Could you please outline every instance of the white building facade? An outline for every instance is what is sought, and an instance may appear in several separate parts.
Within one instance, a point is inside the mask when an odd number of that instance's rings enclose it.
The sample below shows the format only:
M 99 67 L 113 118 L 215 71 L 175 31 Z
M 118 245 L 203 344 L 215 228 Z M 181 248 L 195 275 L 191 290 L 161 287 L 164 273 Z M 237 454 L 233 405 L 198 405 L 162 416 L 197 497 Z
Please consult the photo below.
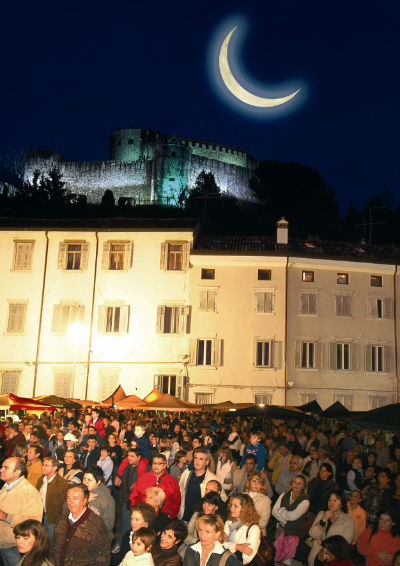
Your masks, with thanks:
M 274 238 L 198 237 L 195 224 L 187 221 L 120 221 L 116 219 L 93 227 L 83 223 L 41 226 L 2 228 L 0 234 L 2 265 L 0 312 L 3 328 L 0 337 L 1 391 L 26 396 L 49 394 L 102 401 L 121 384 L 127 393 L 145 397 L 155 387 L 189 401 L 207 403 L 228 400 L 275 404 L 299 405 L 315 398 L 325 408 L 337 400 L 353 410 L 366 410 L 398 399 L 398 311 L 395 304 L 399 291 L 396 256 L 371 259 L 368 250 L 324 254 L 322 248 L 277 244 Z

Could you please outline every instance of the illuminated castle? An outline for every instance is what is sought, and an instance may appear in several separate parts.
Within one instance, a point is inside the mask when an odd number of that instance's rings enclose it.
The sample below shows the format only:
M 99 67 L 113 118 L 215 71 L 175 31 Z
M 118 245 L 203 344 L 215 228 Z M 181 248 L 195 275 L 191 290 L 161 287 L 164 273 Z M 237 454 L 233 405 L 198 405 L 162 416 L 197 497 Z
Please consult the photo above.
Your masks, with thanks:
M 38 169 L 45 174 L 54 165 L 59 168 L 68 187 L 73 192 L 86 195 L 88 202 L 94 203 L 100 202 L 105 190 L 111 189 L 116 200 L 122 197 L 130 198 L 133 204 L 145 203 L 176 204 L 182 192 L 193 187 L 197 177 L 202 170 L 213 173 L 217 184 L 223 193 L 227 193 L 244 200 L 252 200 L 249 182 L 257 165 L 257 160 L 245 151 L 215 143 L 186 138 L 164 135 L 157 131 L 131 127 L 124 129 L 117 129 L 110 136 L 109 161 L 80 162 L 64 160 L 58 152 L 43 150 L 35 150 L 27 152 L 25 170 L 25 180 L 31 179 L 34 170 Z

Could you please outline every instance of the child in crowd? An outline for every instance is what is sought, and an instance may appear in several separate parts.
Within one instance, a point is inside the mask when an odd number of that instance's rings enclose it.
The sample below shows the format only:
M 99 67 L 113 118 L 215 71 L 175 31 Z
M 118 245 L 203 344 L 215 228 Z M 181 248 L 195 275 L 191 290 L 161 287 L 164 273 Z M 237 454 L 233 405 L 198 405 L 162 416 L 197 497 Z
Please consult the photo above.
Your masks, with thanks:
M 132 542 L 131 549 L 125 556 L 120 565 L 121 566 L 137 566 L 141 565 L 146 566 L 154 566 L 154 562 L 150 551 L 156 540 L 156 536 L 153 530 L 147 527 L 142 527 L 135 532 Z
M 257 470 L 263 470 L 265 465 L 266 455 L 266 451 L 260 441 L 261 439 L 261 433 L 258 431 L 252 431 L 250 434 L 250 442 L 244 451 L 242 459 L 242 466 L 244 465 L 246 458 L 247 454 L 255 454 L 257 461 Z

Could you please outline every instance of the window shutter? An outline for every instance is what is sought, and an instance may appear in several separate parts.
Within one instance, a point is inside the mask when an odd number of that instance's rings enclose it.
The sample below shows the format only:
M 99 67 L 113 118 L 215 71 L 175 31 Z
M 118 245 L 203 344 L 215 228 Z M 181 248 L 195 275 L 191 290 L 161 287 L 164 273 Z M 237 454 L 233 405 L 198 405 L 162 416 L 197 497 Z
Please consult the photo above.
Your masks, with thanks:
M 307 296 L 306 294 L 301 294 L 300 297 L 300 314 L 306 314 L 308 305 Z
M 282 343 L 281 341 L 277 341 L 273 340 L 275 341 L 271 341 L 270 352 L 271 350 L 271 361 L 270 366 L 276 368 L 276 369 L 280 369 L 282 364 Z
M 82 246 L 82 253 L 81 264 L 80 268 L 83 270 L 87 269 L 88 265 L 88 256 L 89 244 L 87 243 L 83 243 Z
M 202 311 L 206 311 L 208 310 L 207 301 L 207 290 L 201 290 L 199 293 L 199 310 Z
M 295 367 L 299 368 L 301 367 L 302 351 L 302 343 L 301 341 L 297 341 L 296 343 L 295 358 Z
M 385 346 L 384 349 L 384 371 L 386 372 L 390 372 L 392 368 L 392 360 L 391 347 L 389 346 Z
M 317 295 L 315 294 L 309 294 L 308 296 L 309 310 L 309 314 L 317 314 Z
M 373 318 L 377 318 L 378 317 L 377 298 L 375 297 L 369 297 L 368 303 L 369 307 L 369 316 Z
M 62 305 L 60 304 L 55 304 L 53 309 L 52 326 L 52 332 L 57 333 L 61 333 L 62 331 Z
M 372 346 L 370 345 L 366 345 L 366 356 L 365 365 L 367 373 L 372 371 Z
M 120 307 L 120 332 L 124 332 L 127 333 L 129 329 L 129 322 L 130 306 L 128 305 L 124 305 Z
M 103 305 L 98 307 L 98 318 L 97 331 L 100 333 L 105 333 L 106 331 L 106 326 L 108 307 Z
M 351 296 L 343 296 L 343 315 L 346 316 L 351 316 Z
M 393 318 L 393 299 L 389 298 L 385 298 L 387 299 L 384 299 L 384 312 L 383 314 L 384 318 Z
M 18 385 L 20 373 L 19 371 L 4 371 L 2 374 L 2 382 L 1 393 L 8 393 L 17 394 L 18 390 Z
M 190 365 L 194 366 L 197 365 L 197 339 L 191 339 L 190 341 L 189 354 Z
M 104 243 L 103 244 L 102 263 L 102 269 L 107 270 L 109 269 L 110 265 L 110 258 L 111 244 L 106 242 Z
M 337 344 L 335 343 L 330 343 L 329 360 L 329 365 L 330 369 L 336 370 L 337 368 Z
M 168 264 L 168 244 L 164 241 L 161 245 L 160 265 L 160 269 L 163 270 L 167 270 Z
M 259 313 L 263 313 L 264 311 L 264 293 L 260 292 L 257 292 L 256 295 L 256 312 Z
M 123 263 L 123 269 L 126 270 L 130 269 L 132 264 L 132 257 L 133 247 L 132 242 L 129 242 L 125 244 L 124 258 Z
M 183 251 L 182 266 L 182 270 L 187 270 L 189 269 L 190 261 L 190 244 L 191 243 L 187 242 L 183 244 Z
M 321 369 L 322 367 L 322 344 L 318 342 L 315 342 L 314 357 L 314 369 Z
M 351 355 L 350 362 L 350 370 L 354 370 L 358 368 L 358 345 L 354 343 L 350 343 L 350 357 Z
M 342 307 L 342 297 L 338 295 L 336 295 L 335 298 L 335 312 L 336 316 L 340 316 L 343 314 Z
M 176 379 L 176 397 L 178 397 L 180 399 L 184 399 L 183 376 L 177 376 Z
M 154 388 L 158 389 L 159 391 L 161 390 L 160 387 L 161 376 L 157 375 L 155 376 L 154 377 Z
M 268 313 L 272 313 L 273 311 L 273 294 L 272 292 L 268 292 L 266 293 L 265 294 L 265 308 L 264 312 Z
M 164 325 L 165 309 L 165 305 L 161 305 L 157 307 L 157 313 L 156 332 L 159 333 L 163 333 L 164 331 Z
M 66 265 L 67 249 L 67 243 L 65 242 L 60 242 L 59 246 L 58 261 L 58 269 L 62 269 L 61 270 L 65 269 Z
M 71 378 L 71 374 L 68 372 L 62 372 L 55 374 L 54 385 L 54 394 L 61 397 L 66 398 L 70 397 Z
M 213 347 L 213 365 L 217 366 L 221 366 L 222 364 L 222 339 L 214 339 Z
M 183 334 L 188 332 L 188 324 L 190 312 L 190 306 L 183 306 L 179 307 L 179 318 L 178 329 L 178 333 Z

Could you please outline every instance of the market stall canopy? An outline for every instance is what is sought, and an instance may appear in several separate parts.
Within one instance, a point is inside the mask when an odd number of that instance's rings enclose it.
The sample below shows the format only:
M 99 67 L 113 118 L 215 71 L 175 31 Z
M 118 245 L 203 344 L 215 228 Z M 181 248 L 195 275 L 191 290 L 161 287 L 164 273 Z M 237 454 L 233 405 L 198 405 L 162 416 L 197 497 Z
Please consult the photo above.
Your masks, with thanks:
M 152 402 L 156 400 L 157 399 L 159 399 L 162 394 L 161 393 L 157 388 L 154 388 L 143 400 L 143 401 L 148 402 Z
M 223 402 L 212 404 L 206 404 L 203 406 L 205 410 L 209 411 L 210 410 L 234 411 L 244 408 L 256 406 L 254 403 L 234 403 L 228 400 Z
M 135 395 L 130 395 L 121 400 L 122 401 L 115 402 L 118 408 L 123 409 L 134 409 L 138 408 L 138 409 L 146 405 L 146 403 L 137 396 Z
M 82 406 L 77 402 L 65 398 L 59 397 L 55 395 L 43 395 L 34 398 L 35 401 L 42 403 L 51 405 L 57 408 L 63 408 L 78 409 Z
M 300 410 L 295 407 L 289 407 L 273 405 L 266 405 L 264 406 L 255 405 L 246 408 L 238 409 L 235 413 L 231 413 L 239 416 L 258 416 L 276 419 L 293 418 L 301 419 L 308 418 L 306 414 Z
M 117 402 L 121 401 L 126 398 L 127 398 L 127 396 L 123 389 L 121 385 L 120 384 L 111 396 L 110 396 L 101 403 L 103 405 L 108 405 L 117 404 Z
M 313 413 L 311 414 L 321 415 L 323 412 L 322 408 L 316 400 L 313 400 L 301 406 L 297 406 L 298 409 L 306 413 Z
M 161 394 L 158 398 L 153 401 L 149 402 L 146 401 L 145 406 L 141 407 L 141 409 L 146 410 L 154 410 L 177 411 L 199 411 L 203 410 L 202 406 L 187 402 L 181 400 L 169 394 Z
M 30 410 L 43 411 L 47 410 L 51 411 L 55 411 L 57 407 L 50 405 L 33 400 L 35 399 L 19 397 L 13 394 L 7 393 L 0 395 L 0 409 L 21 410 Z
M 337 401 L 323 411 L 322 416 L 330 418 L 339 418 L 348 416 L 351 414 L 349 410 L 343 405 L 338 401 Z
M 92 407 L 99 406 L 100 404 L 99 402 L 91 400 L 87 400 L 75 399 L 73 398 L 68 400 L 75 402 L 81 406 L 82 407 L 87 407 L 91 406 Z
M 359 413 L 356 415 L 349 415 L 345 420 L 352 426 L 356 426 L 362 428 L 364 427 L 372 429 L 395 430 L 400 431 L 400 403 L 397 404 L 392 404 L 377 408 L 363 413 Z

